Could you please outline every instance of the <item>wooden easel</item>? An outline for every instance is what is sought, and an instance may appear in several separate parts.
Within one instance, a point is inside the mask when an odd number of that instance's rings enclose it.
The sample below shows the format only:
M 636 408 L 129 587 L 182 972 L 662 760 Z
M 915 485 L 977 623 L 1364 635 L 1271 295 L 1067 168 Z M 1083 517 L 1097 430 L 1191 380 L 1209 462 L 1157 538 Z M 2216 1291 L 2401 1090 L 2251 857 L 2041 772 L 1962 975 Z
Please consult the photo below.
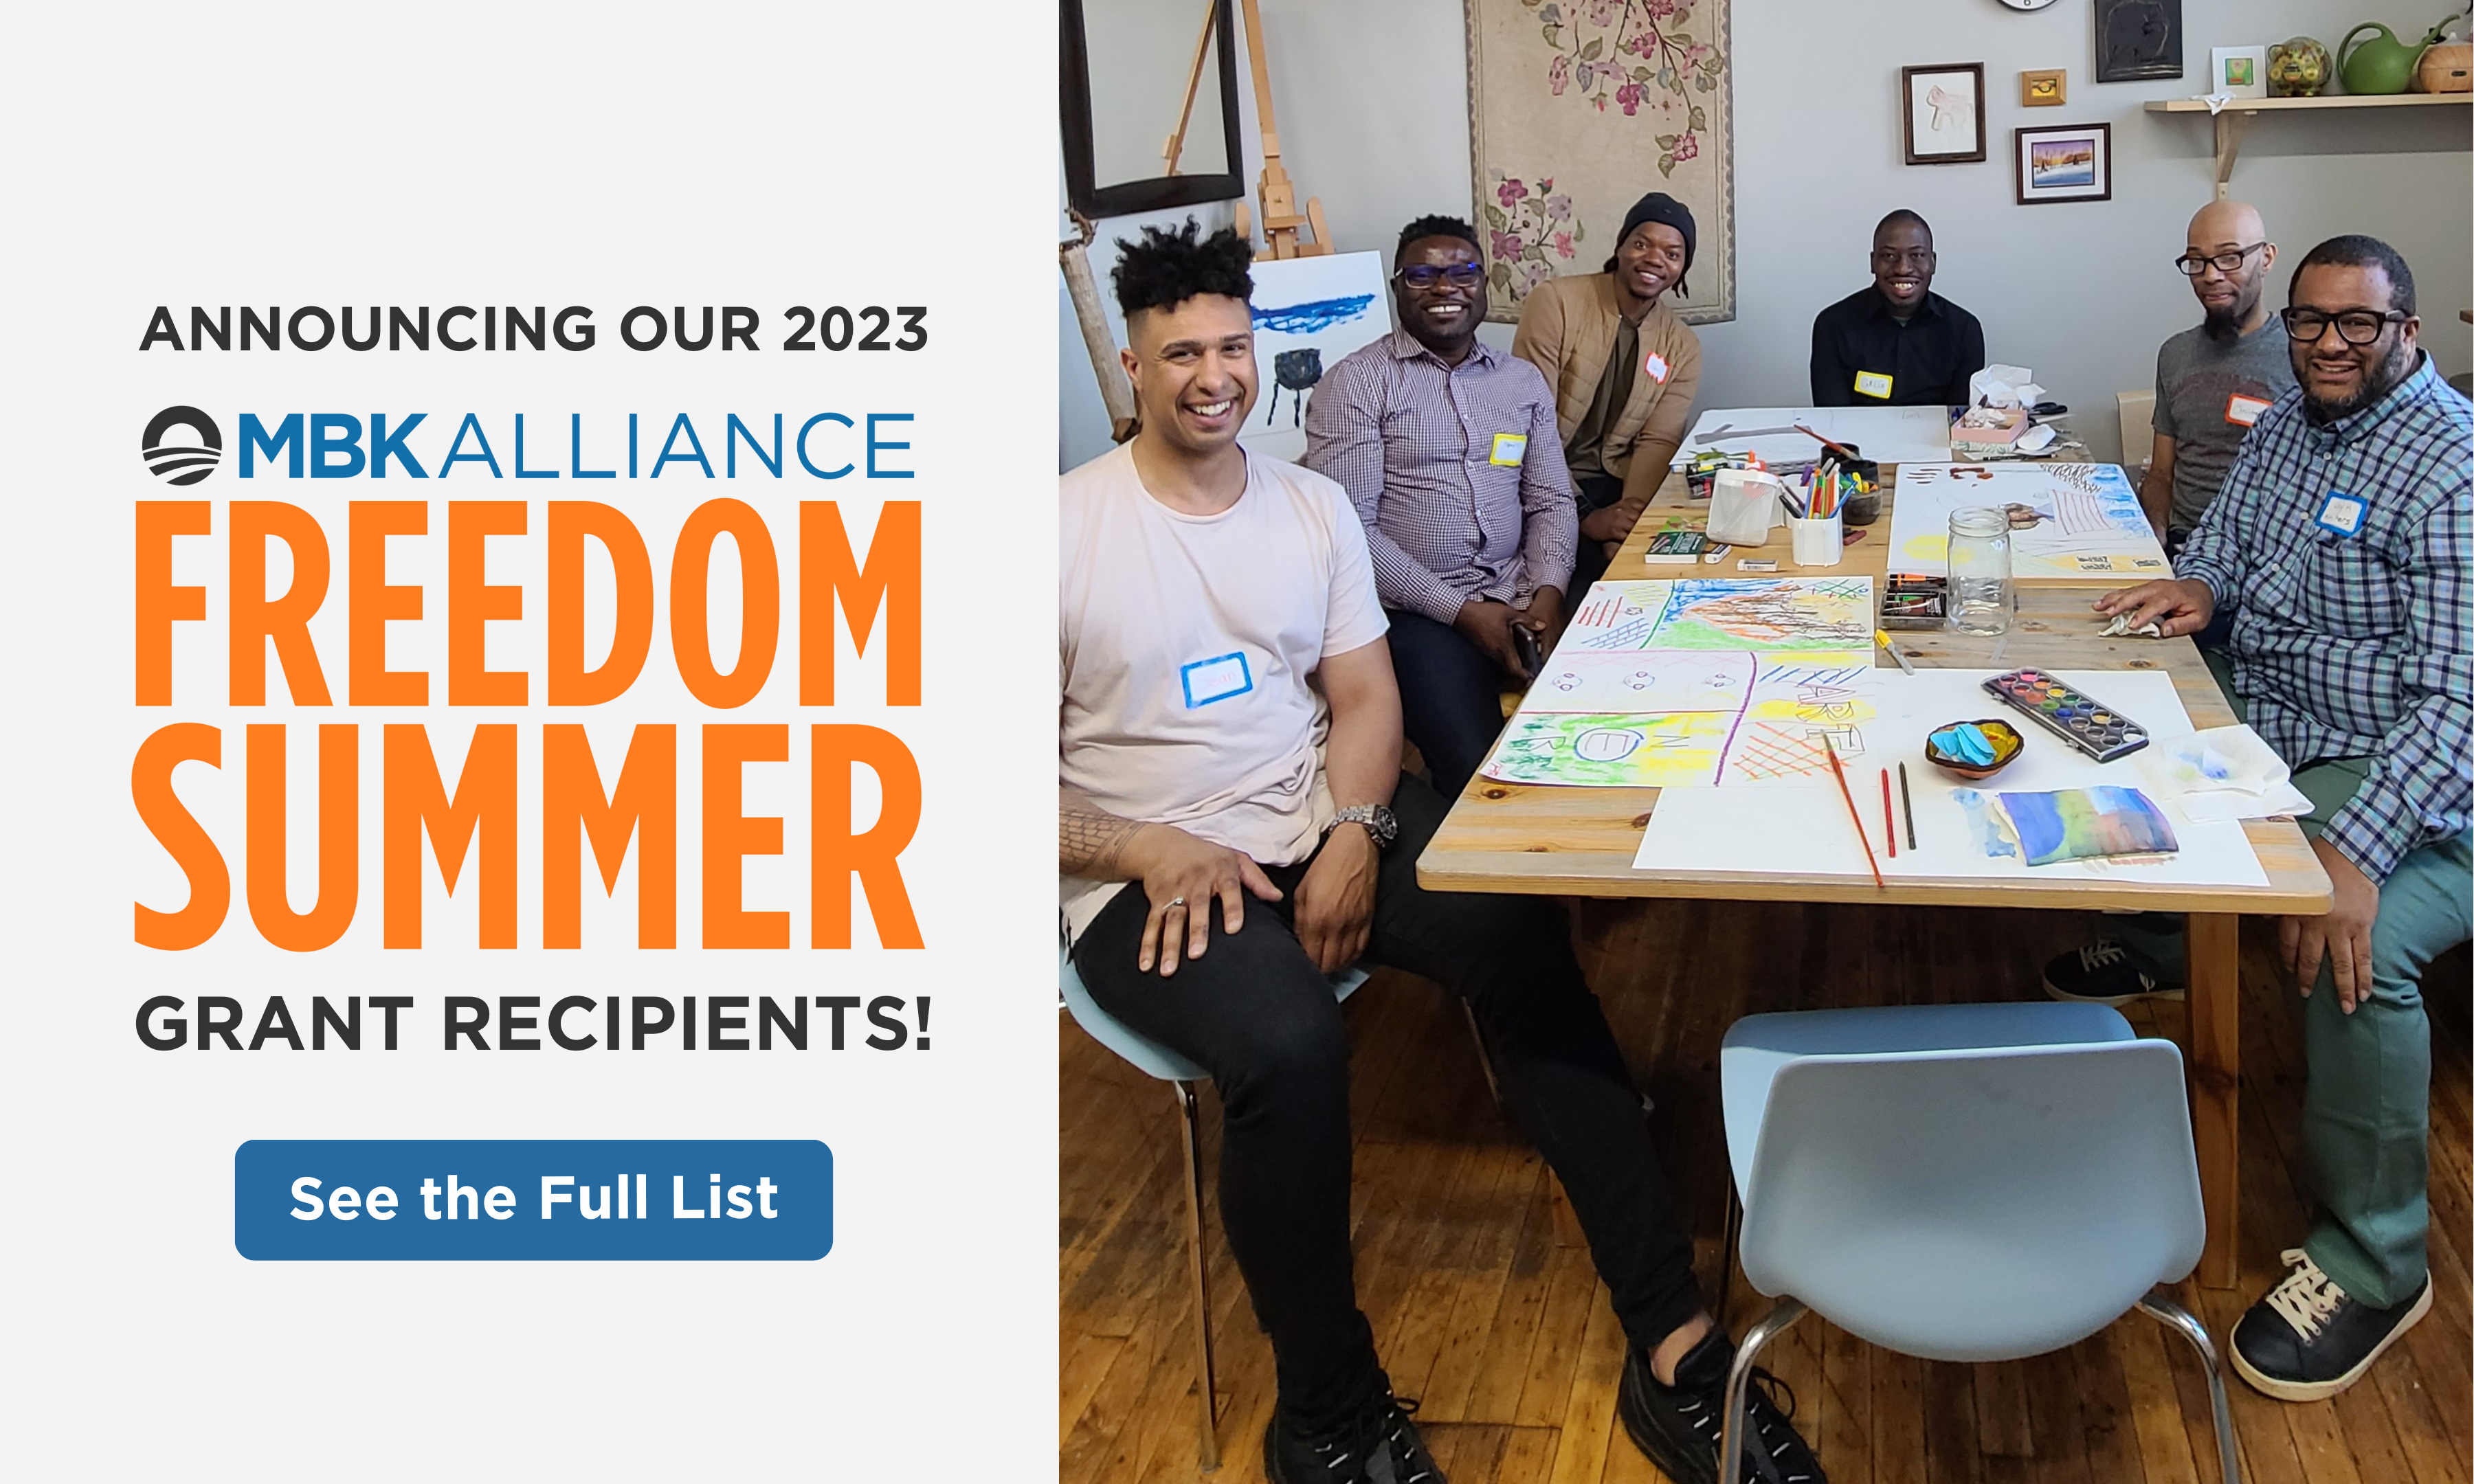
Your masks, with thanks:
M 1266 253 L 1277 259 L 1325 255 L 1333 251 L 1319 198 L 1307 199 L 1303 215 L 1298 213 L 1294 187 L 1282 163 L 1269 76 L 1267 49 L 1257 0 L 1240 0 L 1265 163 L 1258 187 Z M 1167 175 L 1175 177 L 1221 0 L 1206 5 L 1201 35 L 1193 58 L 1179 118 L 1163 150 Z M 1251 242 L 1253 227 L 1245 203 L 1235 205 L 1235 227 L 1240 237 Z M 1310 229 L 1310 239 L 1300 239 L 1299 227 Z

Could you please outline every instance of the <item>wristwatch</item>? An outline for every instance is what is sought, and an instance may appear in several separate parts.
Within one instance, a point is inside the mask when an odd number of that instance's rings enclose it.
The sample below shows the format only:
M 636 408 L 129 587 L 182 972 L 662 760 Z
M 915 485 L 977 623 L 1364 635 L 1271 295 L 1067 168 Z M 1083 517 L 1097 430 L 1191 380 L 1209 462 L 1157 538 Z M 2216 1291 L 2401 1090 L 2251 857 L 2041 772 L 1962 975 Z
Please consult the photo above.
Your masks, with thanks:
M 1379 851 L 1388 849 L 1396 838 L 1398 831 L 1396 816 L 1388 806 L 1380 804 L 1366 804 L 1339 809 L 1322 833 L 1327 838 L 1332 828 L 1344 824 L 1356 824 L 1362 826 Z

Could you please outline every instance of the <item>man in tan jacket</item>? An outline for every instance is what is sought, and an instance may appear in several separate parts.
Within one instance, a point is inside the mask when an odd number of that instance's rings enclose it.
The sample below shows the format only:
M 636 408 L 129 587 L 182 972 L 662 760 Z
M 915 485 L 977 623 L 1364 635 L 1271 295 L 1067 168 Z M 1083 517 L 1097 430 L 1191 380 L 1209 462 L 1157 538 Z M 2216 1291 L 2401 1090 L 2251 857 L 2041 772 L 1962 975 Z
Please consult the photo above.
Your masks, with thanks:
M 1601 575 L 1659 487 L 1687 426 L 1701 369 L 1696 334 L 1661 298 L 1670 286 L 1682 293 L 1695 249 L 1696 227 L 1688 208 L 1664 193 L 1650 193 L 1627 213 L 1613 254 L 1599 275 L 1551 278 L 1525 299 L 1513 352 L 1539 368 L 1555 391 L 1559 431 L 1581 512 L 1579 560 L 1567 591 L 1577 597 Z

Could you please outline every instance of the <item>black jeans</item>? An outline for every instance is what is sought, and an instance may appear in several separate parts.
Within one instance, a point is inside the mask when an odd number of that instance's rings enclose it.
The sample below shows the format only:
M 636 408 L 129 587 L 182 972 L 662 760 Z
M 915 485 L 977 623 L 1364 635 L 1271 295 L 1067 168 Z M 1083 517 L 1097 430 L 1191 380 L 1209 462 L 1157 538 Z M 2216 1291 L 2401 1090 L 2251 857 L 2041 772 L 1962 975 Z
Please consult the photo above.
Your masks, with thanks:
M 1369 1324 L 1354 1299 L 1348 1220 L 1351 1154 L 1346 1027 L 1329 985 L 1291 930 L 1292 899 L 1308 863 L 1267 869 L 1285 896 L 1278 904 L 1250 899 L 1239 933 L 1214 931 L 1207 952 L 1166 978 L 1135 969 L 1148 902 L 1138 882 L 1123 891 L 1086 929 L 1072 955 L 1095 1001 L 1132 1028 L 1209 1069 L 1224 1104 L 1220 1203 L 1229 1244 L 1275 1352 L 1279 1402 L 1304 1430 L 1333 1428 L 1376 1396 L 1383 1383 Z M 1578 969 L 1561 915 L 1549 898 L 1427 894 L 1415 881 L 1415 861 L 1443 817 L 1443 800 L 1414 778 L 1402 778 L 1394 803 L 1401 833 L 1381 863 L 1368 958 L 1439 982 L 1470 1002 L 1484 1030 L 1511 1113 L 1564 1183 L 1630 1341 L 1651 1349 L 1700 1308 L 1690 1242 L 1660 1170 L 1637 1092 L 1600 1008 Z
M 1579 538 L 1575 570 L 1565 589 L 1567 610 L 1578 606 L 1591 584 L 1603 579 L 1611 562 L 1601 543 L 1584 535 Z M 1597 511 L 1617 503 L 1622 495 L 1623 482 L 1611 475 L 1584 476 L 1576 481 L 1577 503 L 1580 515 L 1585 518 Z
M 1457 797 L 1492 752 L 1504 724 L 1500 699 L 1504 690 L 1523 684 L 1452 627 L 1406 610 L 1390 610 L 1390 650 L 1401 702 L 1404 732 L 1423 755 L 1437 790 L 1447 799 Z

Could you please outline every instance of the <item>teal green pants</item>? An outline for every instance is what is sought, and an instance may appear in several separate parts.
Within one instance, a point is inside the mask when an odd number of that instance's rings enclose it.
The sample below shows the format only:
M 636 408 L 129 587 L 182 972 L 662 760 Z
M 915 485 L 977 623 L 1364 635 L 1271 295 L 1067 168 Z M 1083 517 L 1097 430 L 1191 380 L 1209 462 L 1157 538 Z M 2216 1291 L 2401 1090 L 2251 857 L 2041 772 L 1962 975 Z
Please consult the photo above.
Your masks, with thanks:
M 2375 1308 L 2390 1307 L 2415 1296 L 2426 1277 L 2430 1029 L 2421 994 L 2422 973 L 2433 959 L 2474 934 L 2474 850 L 2463 834 L 2413 850 L 2383 884 L 2372 935 L 2372 993 L 2349 1016 L 2341 1008 L 2325 961 L 2304 1011 L 2308 1079 L 2303 1123 L 2307 1176 L 2320 1210 L 2303 1248 L 2351 1297 Z M 2117 934 L 2164 984 L 2185 980 L 2181 918 L 2148 913 L 2118 921 Z M 2300 822 L 2307 836 L 2317 838 L 2326 822 L 2363 785 L 2372 759 L 2341 759 L 2296 772 L 2292 781 L 2315 802 L 2315 813 Z

